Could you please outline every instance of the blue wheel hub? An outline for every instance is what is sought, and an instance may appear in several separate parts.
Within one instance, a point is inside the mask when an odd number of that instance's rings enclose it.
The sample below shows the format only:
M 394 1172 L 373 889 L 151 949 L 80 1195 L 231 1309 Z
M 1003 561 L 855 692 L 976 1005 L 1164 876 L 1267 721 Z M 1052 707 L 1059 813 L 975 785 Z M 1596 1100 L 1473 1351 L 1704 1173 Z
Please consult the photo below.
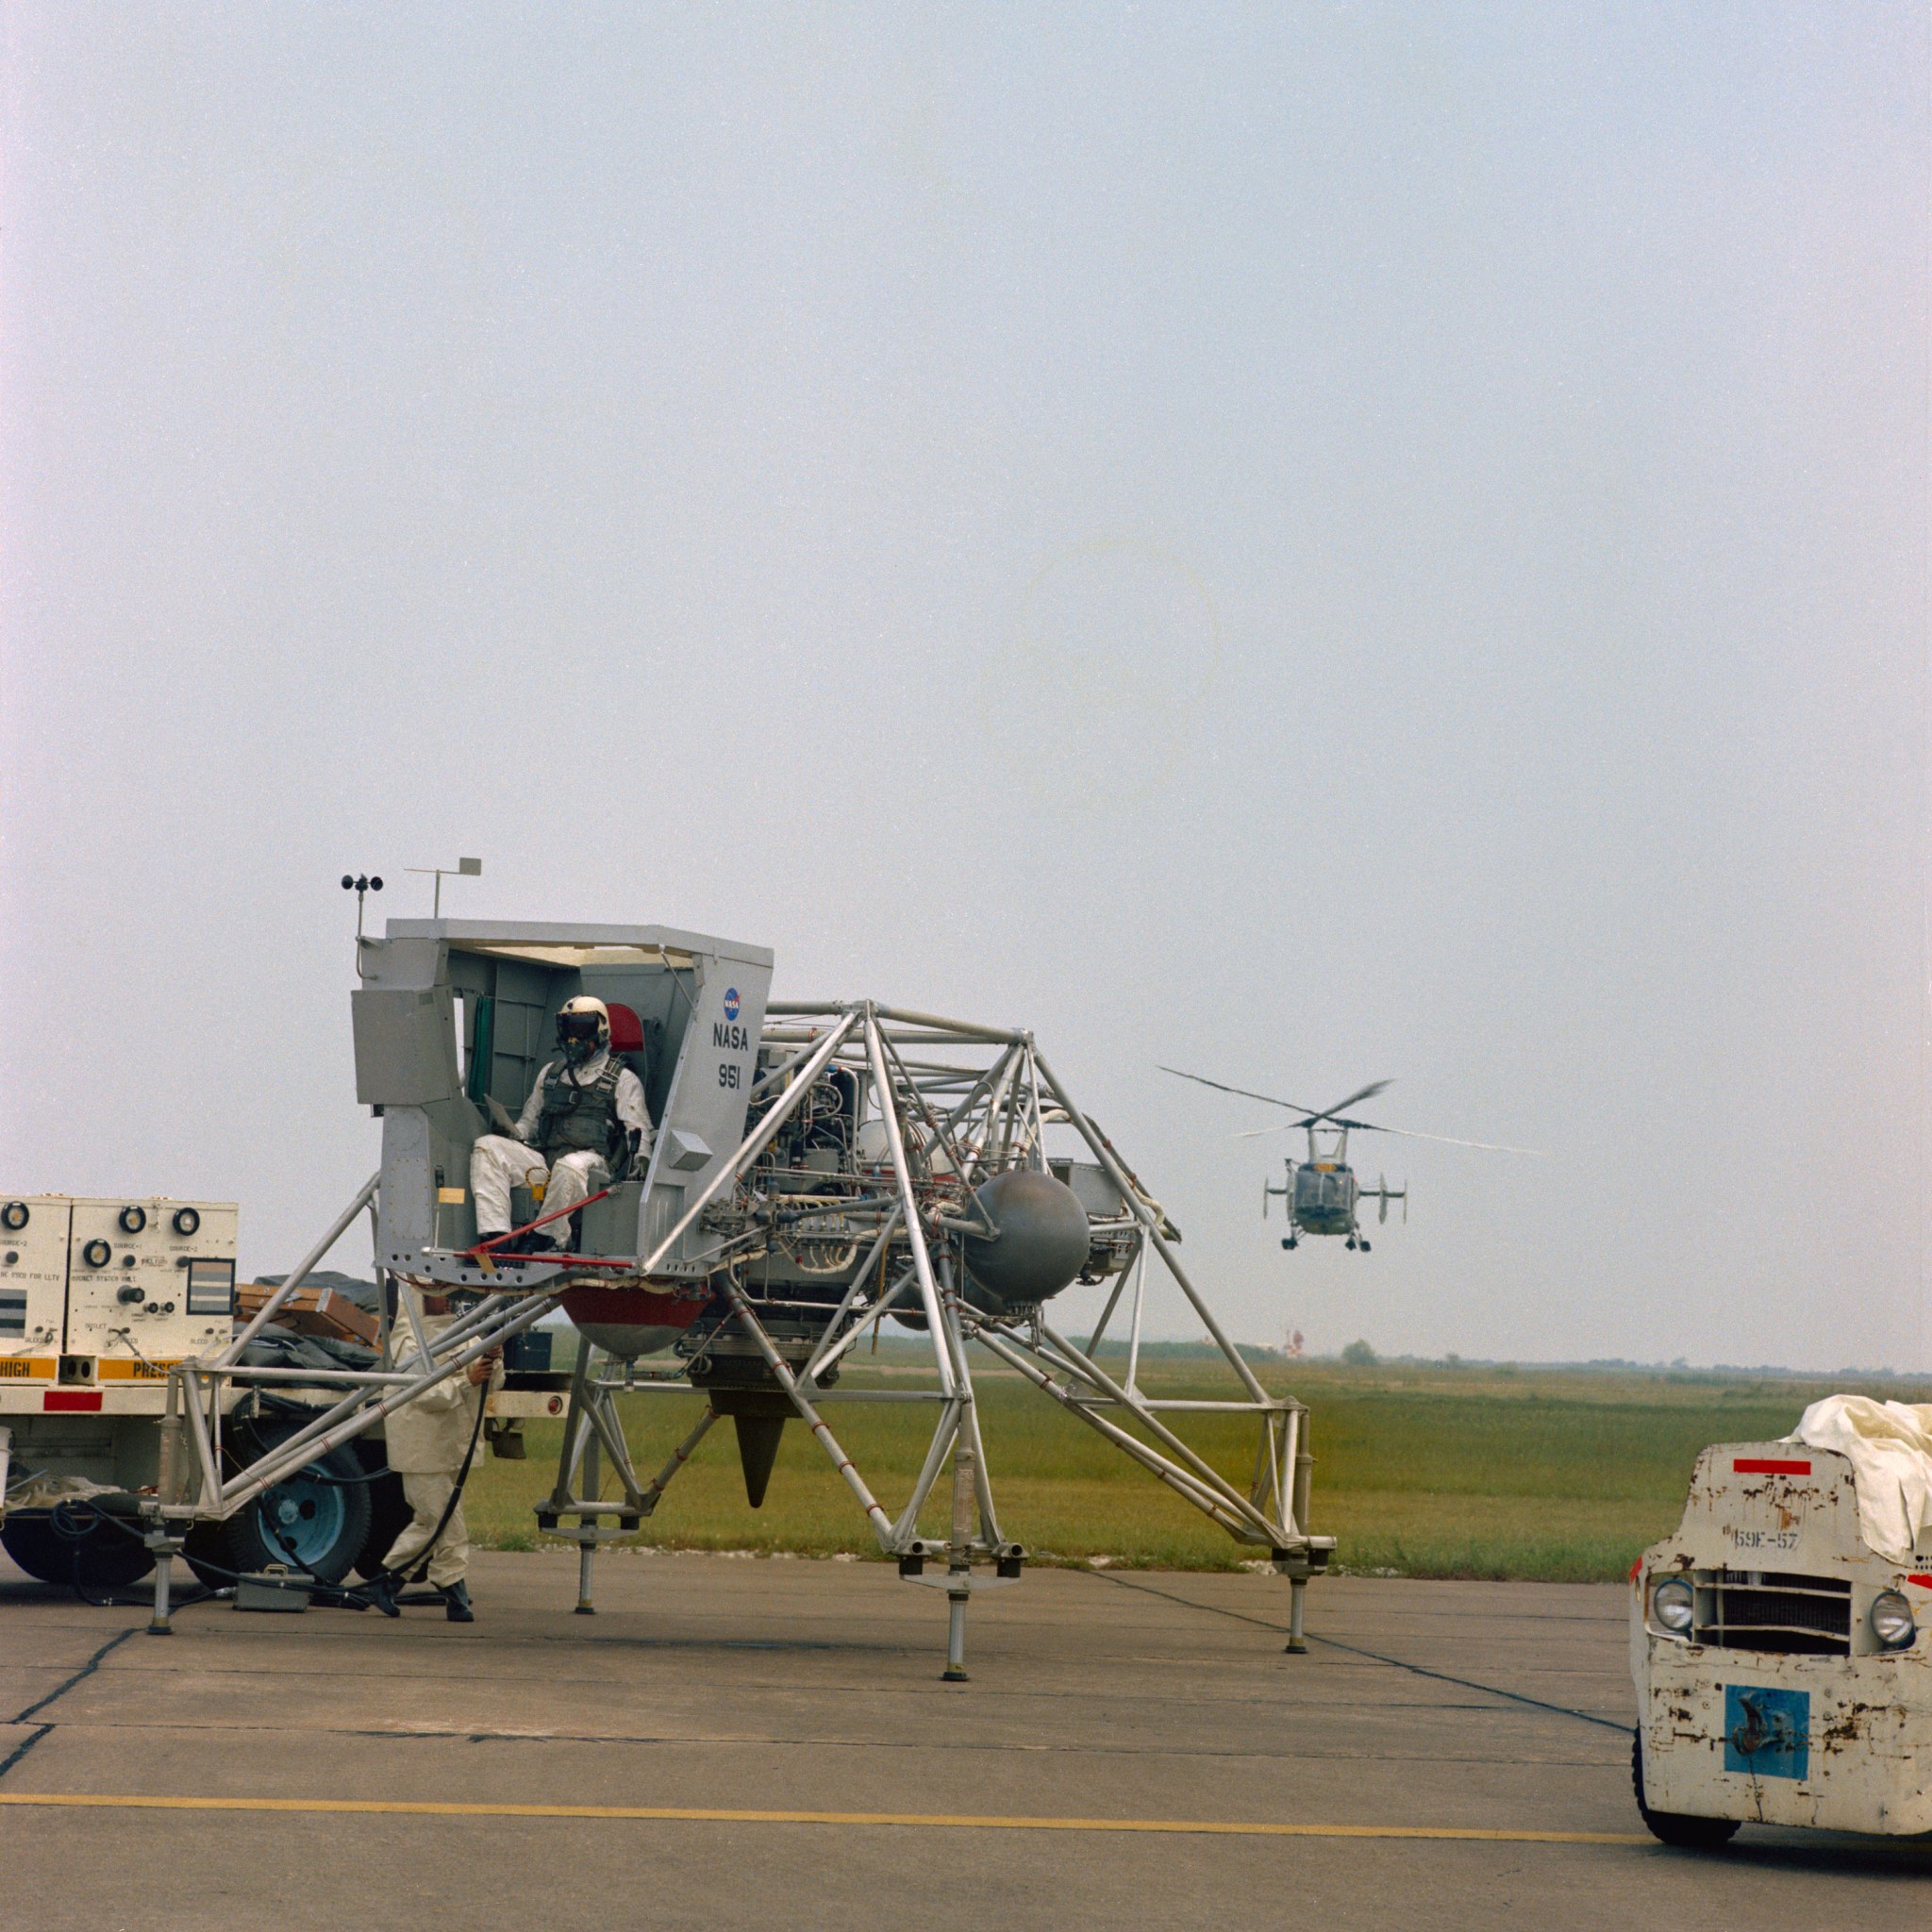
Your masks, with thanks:
M 263 1541 L 275 1556 L 308 1570 L 325 1559 L 337 1546 L 344 1531 L 347 1508 L 341 1487 L 318 1478 L 320 1473 L 311 1466 L 267 1491 L 258 1505 Z

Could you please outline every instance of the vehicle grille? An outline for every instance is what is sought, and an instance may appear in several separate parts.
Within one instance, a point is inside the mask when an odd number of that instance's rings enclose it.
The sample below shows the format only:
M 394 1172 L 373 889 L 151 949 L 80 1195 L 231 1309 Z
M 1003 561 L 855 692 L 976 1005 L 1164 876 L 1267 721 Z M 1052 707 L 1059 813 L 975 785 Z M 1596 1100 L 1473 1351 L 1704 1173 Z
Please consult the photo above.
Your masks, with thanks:
M 1696 1574 L 1694 1641 L 1718 1647 L 1766 1653 L 1846 1656 L 1850 1651 L 1851 1608 L 1850 1581 L 1799 1574 L 1724 1569 Z

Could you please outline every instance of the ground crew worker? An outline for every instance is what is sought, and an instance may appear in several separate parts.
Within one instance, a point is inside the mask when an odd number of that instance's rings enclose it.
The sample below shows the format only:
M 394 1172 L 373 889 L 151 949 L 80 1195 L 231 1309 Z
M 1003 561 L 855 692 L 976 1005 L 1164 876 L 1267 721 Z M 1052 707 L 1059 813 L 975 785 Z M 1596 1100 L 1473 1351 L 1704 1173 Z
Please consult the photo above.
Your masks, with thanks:
M 498 1102 L 490 1103 L 503 1131 L 479 1138 L 472 1148 L 470 1174 L 479 1241 L 506 1234 L 513 1227 L 509 1191 L 519 1182 L 543 1188 L 543 1212 L 571 1208 L 610 1183 L 614 1162 L 640 1169 L 652 1147 L 653 1132 L 639 1077 L 610 1051 L 608 1008 L 598 999 L 579 995 L 566 1002 L 557 1017 L 557 1038 L 562 1058 L 542 1067 L 520 1117 L 513 1123 Z M 568 1246 L 573 1219 L 559 1219 L 528 1237 L 531 1248 L 539 1254 Z
M 475 1621 L 465 1578 L 470 1546 L 460 1497 L 454 1492 L 473 1441 L 479 1443 L 476 1420 L 488 1390 L 504 1386 L 500 1351 L 492 1351 L 390 1414 L 385 1423 L 388 1466 L 399 1475 L 413 1517 L 386 1554 L 384 1574 L 372 1584 L 371 1595 L 377 1607 L 391 1618 L 401 1615 L 397 1600 L 405 1576 L 426 1557 L 427 1581 L 442 1596 L 448 1620 L 459 1624 Z M 425 1335 L 433 1339 L 452 1319 L 446 1300 L 425 1293 L 421 1298 Z M 406 1369 L 421 1358 L 410 1356 L 399 1364 Z

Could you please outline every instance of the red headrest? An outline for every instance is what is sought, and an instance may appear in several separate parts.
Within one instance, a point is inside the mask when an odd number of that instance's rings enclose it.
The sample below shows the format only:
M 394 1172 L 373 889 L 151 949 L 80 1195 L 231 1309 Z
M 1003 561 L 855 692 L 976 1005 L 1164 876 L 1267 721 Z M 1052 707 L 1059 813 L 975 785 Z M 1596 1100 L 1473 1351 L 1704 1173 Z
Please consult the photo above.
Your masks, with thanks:
M 622 1004 L 607 1002 L 610 1027 L 610 1050 L 618 1054 L 641 1053 L 644 1048 L 644 1038 L 641 1020 L 633 1008 Z

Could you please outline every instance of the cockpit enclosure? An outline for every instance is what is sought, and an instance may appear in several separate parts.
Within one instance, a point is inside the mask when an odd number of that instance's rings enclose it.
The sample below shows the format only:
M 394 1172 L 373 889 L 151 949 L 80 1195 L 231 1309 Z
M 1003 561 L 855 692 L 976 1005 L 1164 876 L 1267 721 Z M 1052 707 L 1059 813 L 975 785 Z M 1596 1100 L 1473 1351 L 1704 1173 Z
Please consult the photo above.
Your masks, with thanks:
M 360 941 L 359 986 L 352 994 L 358 1100 L 383 1118 L 376 1262 L 397 1274 L 451 1286 L 503 1287 L 502 1277 L 467 1253 L 478 1241 L 468 1179 L 471 1146 L 491 1129 L 489 1101 L 517 1115 L 554 1050 L 556 1015 L 565 1000 L 592 994 L 612 1008 L 612 1046 L 641 1076 L 657 1140 L 646 1173 L 620 1179 L 607 1197 L 583 1208 L 577 1248 L 583 1257 L 635 1264 L 654 1252 L 740 1145 L 771 974 L 770 950 L 665 927 L 392 920 L 384 937 Z M 651 1270 L 670 1285 L 704 1277 L 702 1229 L 695 1223 Z M 554 1269 L 525 1268 L 522 1279 L 533 1287 Z

